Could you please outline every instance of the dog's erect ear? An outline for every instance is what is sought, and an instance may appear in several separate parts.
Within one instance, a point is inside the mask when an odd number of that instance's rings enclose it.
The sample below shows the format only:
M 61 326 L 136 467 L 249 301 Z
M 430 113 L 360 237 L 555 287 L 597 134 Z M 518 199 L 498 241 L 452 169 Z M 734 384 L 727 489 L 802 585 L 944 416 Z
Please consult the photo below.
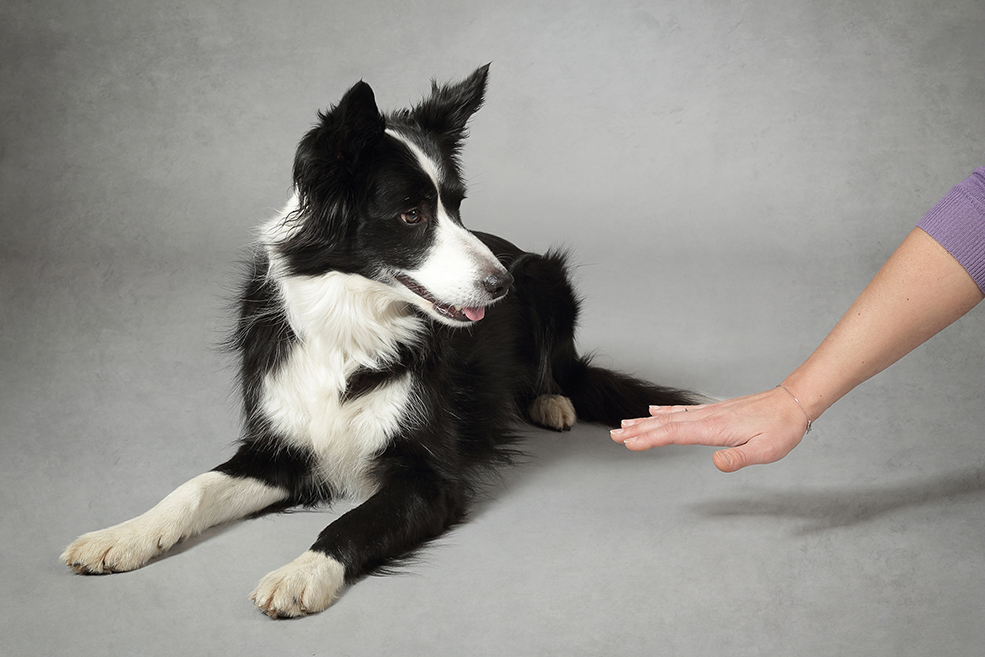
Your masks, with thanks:
M 412 117 L 421 128 L 435 136 L 449 155 L 455 155 L 462 142 L 467 136 L 467 124 L 470 118 L 482 105 L 487 83 L 489 63 L 476 70 L 467 78 L 459 82 L 440 86 L 432 80 L 432 94 L 411 111 Z
M 294 168 L 295 182 L 300 185 L 313 182 L 308 175 L 312 173 L 319 176 L 330 173 L 354 174 L 371 155 L 372 148 L 382 139 L 386 123 L 376 104 L 374 93 L 367 83 L 360 81 L 347 92 L 338 104 L 325 113 L 319 113 L 320 123 L 307 133 L 298 146 Z
M 298 201 L 297 218 L 302 218 L 289 244 L 284 245 L 292 254 L 293 267 L 296 273 L 310 273 L 306 266 L 319 264 L 319 259 L 346 241 L 350 224 L 347 220 L 354 210 L 362 193 L 361 187 L 377 146 L 383 139 L 386 121 L 376 105 L 374 93 L 369 85 L 360 81 L 345 94 L 338 104 L 328 111 L 319 113 L 319 123 L 306 134 L 297 147 L 293 172 Z

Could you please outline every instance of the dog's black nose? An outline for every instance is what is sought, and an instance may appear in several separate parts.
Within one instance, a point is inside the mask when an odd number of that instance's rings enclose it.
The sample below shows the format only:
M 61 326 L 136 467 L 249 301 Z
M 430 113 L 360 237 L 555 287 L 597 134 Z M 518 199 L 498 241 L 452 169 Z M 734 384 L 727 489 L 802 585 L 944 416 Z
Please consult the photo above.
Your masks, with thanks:
M 492 273 L 482 281 L 483 288 L 494 298 L 499 298 L 505 295 L 508 291 L 514 280 L 512 276 L 507 271 Z

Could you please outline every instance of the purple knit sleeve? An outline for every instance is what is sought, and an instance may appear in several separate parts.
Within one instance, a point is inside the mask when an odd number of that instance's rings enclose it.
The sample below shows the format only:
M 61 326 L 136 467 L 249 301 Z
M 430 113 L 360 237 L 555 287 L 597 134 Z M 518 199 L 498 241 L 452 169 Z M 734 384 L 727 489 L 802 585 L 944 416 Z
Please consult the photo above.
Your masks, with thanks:
M 939 243 L 965 268 L 982 291 L 985 292 L 985 166 L 975 170 L 971 176 L 957 185 L 928 212 L 918 225 Z

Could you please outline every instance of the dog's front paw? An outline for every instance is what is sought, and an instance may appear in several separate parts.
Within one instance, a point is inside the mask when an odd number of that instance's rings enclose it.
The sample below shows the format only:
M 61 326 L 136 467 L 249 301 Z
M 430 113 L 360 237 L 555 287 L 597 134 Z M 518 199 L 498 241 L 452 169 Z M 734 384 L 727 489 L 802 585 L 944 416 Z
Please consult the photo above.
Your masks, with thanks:
M 528 412 L 533 422 L 539 425 L 559 431 L 570 430 L 576 422 L 577 416 L 573 405 L 569 399 L 561 395 L 546 394 L 538 397 L 529 405 Z
M 95 575 L 130 571 L 141 567 L 154 557 L 170 548 L 181 536 L 171 535 L 167 532 L 157 531 L 139 518 L 109 528 L 84 534 L 67 547 L 59 559 L 78 574 Z
M 270 573 L 263 578 L 251 595 L 251 599 L 259 610 L 272 618 L 292 618 L 322 611 L 332 604 L 339 596 L 344 585 L 344 567 L 340 562 L 322 553 L 309 550 L 290 563 Z

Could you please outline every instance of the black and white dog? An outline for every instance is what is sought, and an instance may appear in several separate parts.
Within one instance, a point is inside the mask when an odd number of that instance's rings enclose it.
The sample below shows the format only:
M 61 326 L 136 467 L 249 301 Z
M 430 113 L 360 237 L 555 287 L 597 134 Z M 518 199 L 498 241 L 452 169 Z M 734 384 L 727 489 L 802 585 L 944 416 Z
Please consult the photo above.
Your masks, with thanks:
M 257 607 L 271 617 L 294 617 L 321 611 L 337 599 L 344 586 L 407 555 L 464 518 L 481 470 L 510 458 L 514 423 L 524 419 L 558 430 L 570 428 L 577 418 L 614 425 L 623 417 L 645 416 L 649 406 L 692 402 L 689 392 L 655 386 L 594 366 L 575 352 L 574 331 L 578 309 L 561 254 L 527 254 L 499 237 L 467 231 L 459 216 L 466 189 L 457 160 L 469 119 L 483 102 L 488 68 L 483 66 L 461 83 L 438 86 L 415 108 L 382 116 L 368 84 L 356 83 L 300 142 L 294 165 L 295 193 L 285 210 L 262 228 L 251 273 L 242 291 L 239 322 L 231 343 L 240 357 L 245 420 L 242 444 L 232 459 L 179 487 L 151 510 L 127 522 L 79 537 L 60 558 L 77 573 L 96 574 L 135 570 L 183 539 L 215 525 L 268 510 L 324 503 L 343 496 L 363 501 L 329 525 L 300 557 L 263 578 L 251 596 Z

